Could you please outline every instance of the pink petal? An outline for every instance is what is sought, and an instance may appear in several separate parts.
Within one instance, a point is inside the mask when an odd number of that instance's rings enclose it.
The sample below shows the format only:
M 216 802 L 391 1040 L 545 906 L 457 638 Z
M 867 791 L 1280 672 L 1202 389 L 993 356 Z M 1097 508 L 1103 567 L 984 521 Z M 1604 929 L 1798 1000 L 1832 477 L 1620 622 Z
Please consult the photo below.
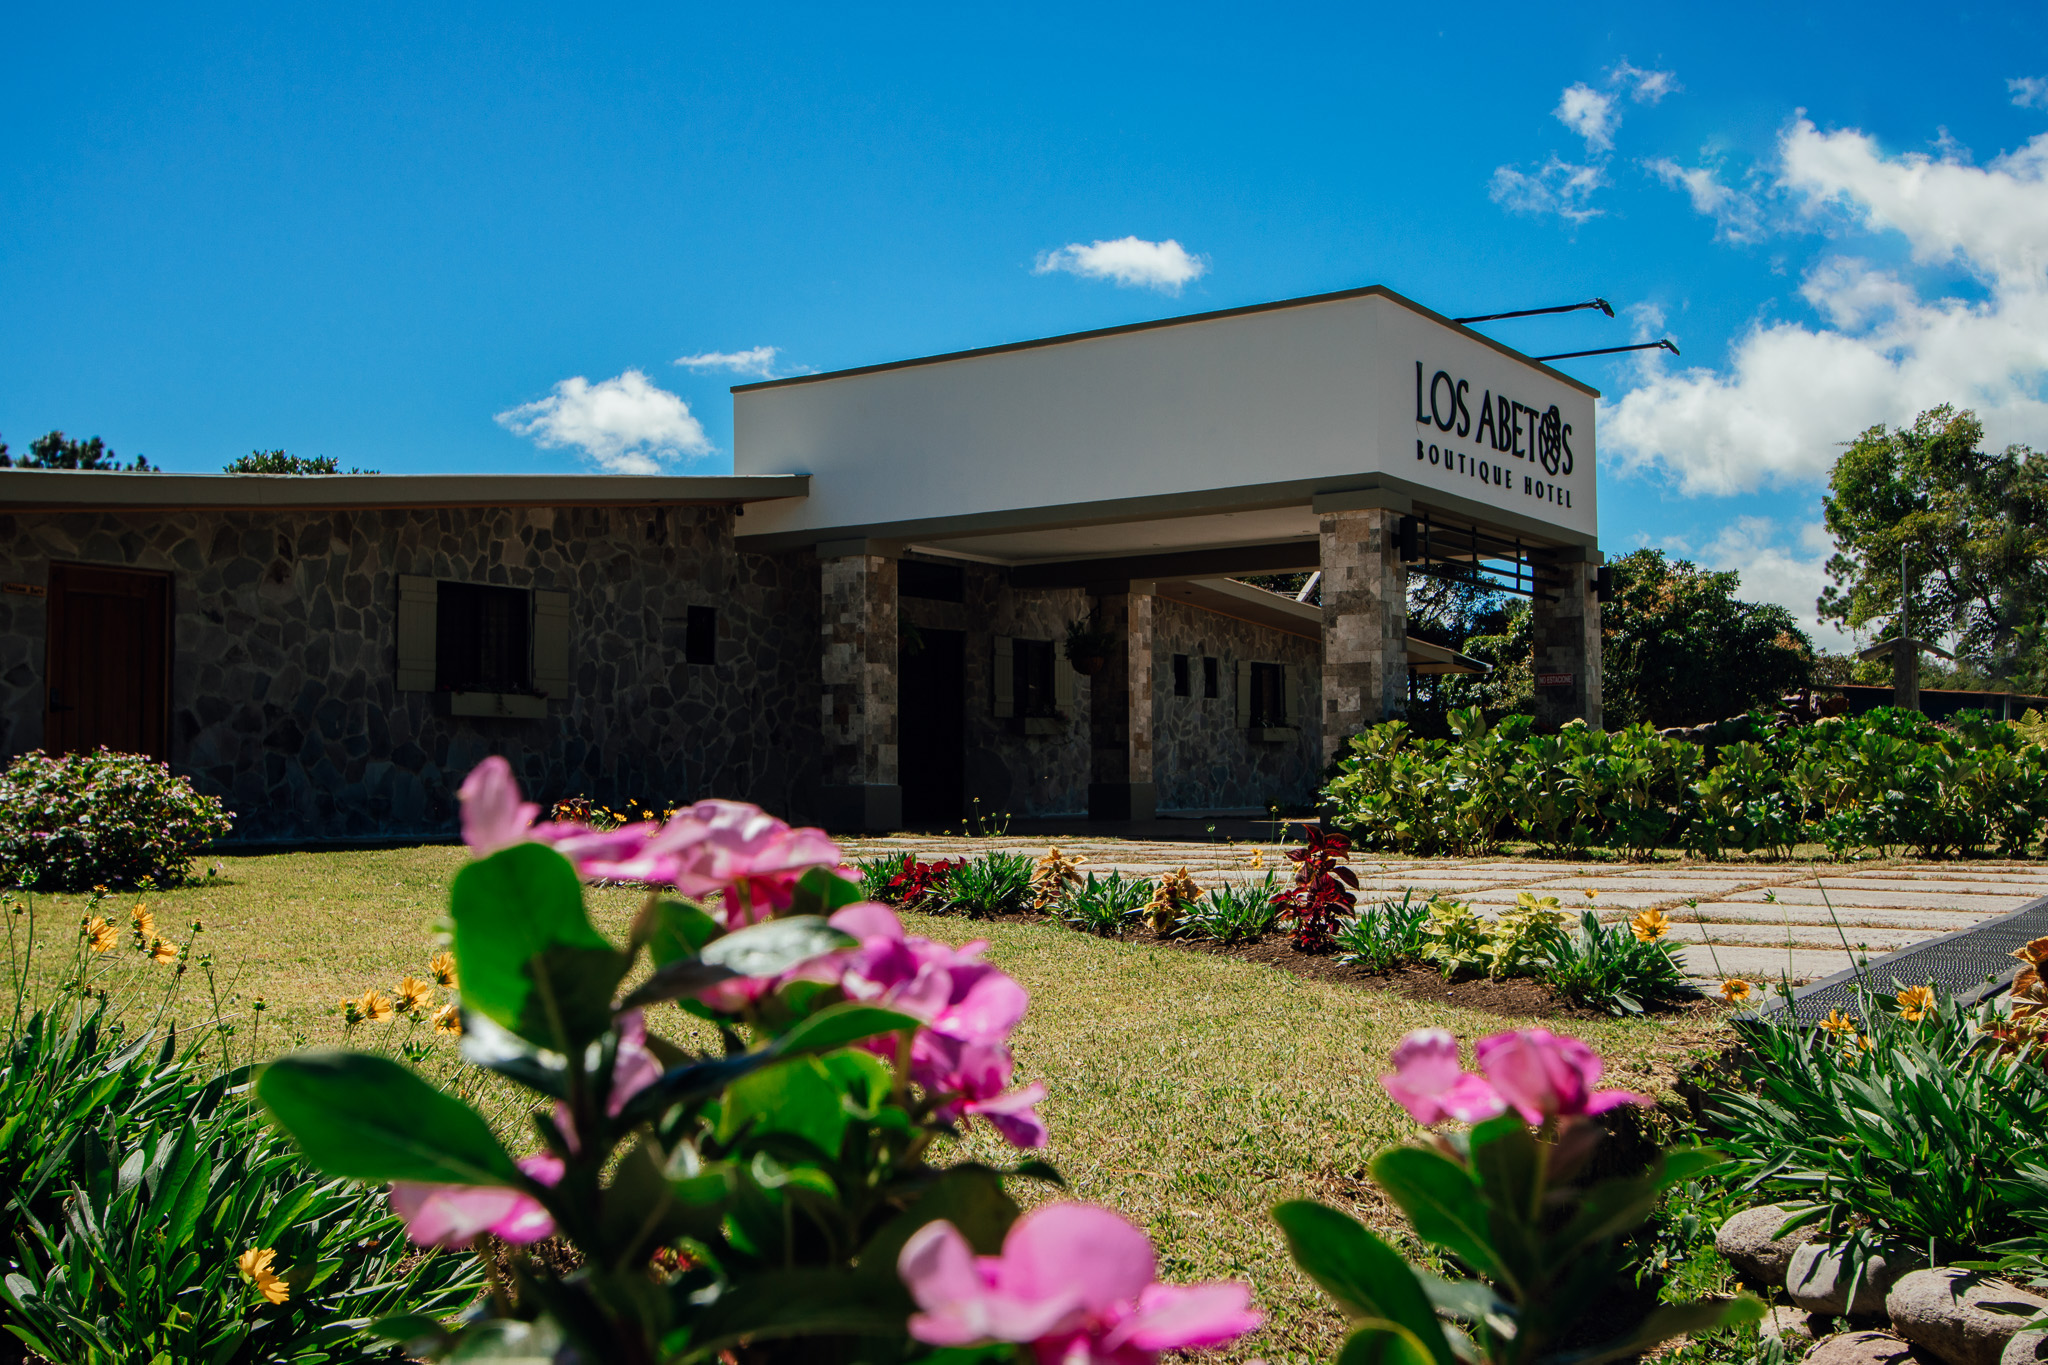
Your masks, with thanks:
M 1264 1316 L 1250 1307 L 1250 1287 L 1236 1282 L 1217 1282 L 1190 1286 L 1154 1284 L 1140 1294 L 1136 1311 L 1104 1336 L 1103 1346 L 1112 1349 L 1125 1344 L 1149 1352 L 1222 1345 L 1260 1326 Z
M 1044 1147 L 1050 1133 L 1034 1107 L 1047 1096 L 1043 1084 L 1034 1083 L 989 1099 L 971 1102 L 963 1106 L 965 1112 L 983 1117 L 1013 1146 L 1021 1149 Z
M 963 1237 L 950 1223 L 939 1221 L 925 1225 L 910 1237 L 899 1256 L 898 1273 L 922 1311 L 910 1317 L 907 1328 L 914 1339 L 942 1347 L 988 1341 L 1028 1342 L 1044 1337 L 1079 1313 L 1079 1304 L 1071 1295 L 1036 1301 L 1020 1299 L 993 1288 L 983 1268 L 994 1258 L 976 1258 Z
M 1507 1110 L 1508 1104 L 1483 1077 L 1465 1073 L 1454 1086 L 1440 1097 L 1439 1103 L 1444 1113 L 1462 1122 L 1477 1123 L 1497 1116 Z
M 846 906 L 828 918 L 829 925 L 862 941 L 864 947 L 870 940 L 879 939 L 900 942 L 906 936 L 900 920 L 892 910 L 883 903 L 869 901 Z
M 1627 1105 L 1651 1106 L 1653 1102 L 1648 1096 L 1622 1090 L 1605 1090 L 1596 1092 L 1590 1098 L 1583 1112 L 1589 1115 L 1596 1115 L 1611 1109 Z
M 538 814 L 538 806 L 523 801 L 509 762 L 501 756 L 491 755 L 470 772 L 459 789 L 464 840 L 479 858 L 528 840 L 528 829 Z
M 1070 1294 L 1090 1312 L 1104 1312 L 1121 1300 L 1134 1300 L 1155 1279 L 1156 1256 L 1148 1236 L 1114 1213 L 1101 1207 L 1077 1203 L 1059 1203 L 1039 1207 L 1021 1217 L 1006 1237 L 999 1271 L 1001 1288 L 1020 1299 L 1043 1301 Z
M 1543 1029 L 1527 1029 L 1495 1035 L 1480 1040 L 1475 1048 L 1480 1064 L 1496 1089 L 1528 1122 L 1539 1123 L 1551 1116 L 1584 1114 L 1590 1089 L 1603 1070 L 1599 1058 L 1582 1040 L 1567 1037 L 1561 1038 Z
M 421 1245 L 444 1248 L 465 1247 L 485 1231 L 496 1231 L 499 1224 L 510 1224 L 523 1231 L 533 1212 L 546 1216 L 536 1201 L 514 1189 L 504 1187 L 440 1185 L 416 1182 L 393 1182 L 389 1193 L 393 1210 L 405 1221 L 410 1238 Z M 552 1231 L 551 1219 L 546 1230 L 524 1240 L 536 1240 Z
M 1411 1030 L 1391 1053 L 1391 1061 L 1404 1086 L 1412 1093 L 1431 1095 L 1442 1093 L 1454 1085 L 1463 1073 L 1457 1039 L 1448 1030 L 1437 1028 Z
M 642 1011 L 634 1010 L 620 1015 L 614 1023 L 621 1037 L 614 1065 L 611 1089 L 607 1105 L 607 1114 L 616 1117 L 632 1097 L 660 1078 L 664 1068 L 645 1043 L 646 1033 Z

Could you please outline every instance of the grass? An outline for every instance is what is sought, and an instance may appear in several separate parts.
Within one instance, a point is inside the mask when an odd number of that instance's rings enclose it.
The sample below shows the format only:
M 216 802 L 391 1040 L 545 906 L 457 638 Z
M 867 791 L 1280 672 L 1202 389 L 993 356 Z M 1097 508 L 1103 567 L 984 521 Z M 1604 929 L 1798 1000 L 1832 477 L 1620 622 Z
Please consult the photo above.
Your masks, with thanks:
M 1166 1279 L 1247 1278 L 1271 1322 L 1226 1359 L 1329 1359 L 1342 1332 L 1338 1317 L 1293 1268 L 1266 1210 L 1287 1197 L 1316 1196 L 1390 1230 L 1397 1222 L 1363 1174 L 1368 1157 L 1414 1131 L 1376 1083 L 1392 1045 L 1410 1028 L 1441 1025 L 1468 1039 L 1513 1023 L 1371 990 L 1308 980 L 1271 968 L 1173 947 L 1099 938 L 1052 923 L 963 923 L 957 918 L 905 915 L 911 930 L 952 942 L 986 937 L 989 958 L 1032 991 L 1032 1009 L 1015 1038 L 1020 1079 L 1048 1085 L 1049 1158 L 1067 1175 L 1072 1196 L 1114 1207 L 1153 1235 Z M 194 953 L 212 953 L 231 1015 L 247 1029 L 251 998 L 266 999 L 257 1052 L 340 1041 L 339 1000 L 374 985 L 388 993 L 404 973 L 424 974 L 450 879 L 467 856 L 459 847 L 421 848 L 220 858 L 221 876 L 180 891 L 112 897 L 97 910 L 123 928 L 134 903 L 147 900 L 164 935 L 186 944 L 194 918 L 205 923 Z M 1666 1086 L 1705 1027 L 1620 1019 L 1572 1025 L 1609 1060 L 1609 1083 L 1654 1091 Z M 168 971 L 124 946 L 109 955 L 105 983 L 121 999 L 154 1001 Z M 39 895 L 36 916 L 45 945 L 67 950 L 87 897 Z M 620 937 L 640 897 L 628 889 L 593 889 L 589 900 L 598 925 Z M 172 1012 L 186 1034 L 212 1017 L 197 965 L 190 967 Z M 1014 1161 L 984 1128 L 958 1147 L 962 1157 Z M 395 1048 L 411 1027 L 403 1022 L 360 1029 L 354 1042 Z M 517 1113 L 504 1103 L 487 1106 L 515 1143 L 526 1146 Z M 681 1039 L 683 1018 L 671 1012 L 654 1026 Z M 452 1044 L 434 1039 L 436 1071 L 452 1058 Z

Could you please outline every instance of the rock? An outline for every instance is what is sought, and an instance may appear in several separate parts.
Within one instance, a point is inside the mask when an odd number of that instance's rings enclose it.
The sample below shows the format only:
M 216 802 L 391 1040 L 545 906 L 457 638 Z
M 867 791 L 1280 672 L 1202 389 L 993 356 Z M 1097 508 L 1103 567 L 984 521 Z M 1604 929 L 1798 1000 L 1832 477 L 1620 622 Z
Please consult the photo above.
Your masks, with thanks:
M 1887 1333 L 1868 1331 L 1858 1331 L 1833 1336 L 1818 1344 L 1803 1357 L 1802 1365 L 1926 1365 L 1925 1357 L 1920 1356 L 1909 1343 Z
M 1853 1304 L 1847 1301 L 1850 1276 L 1839 1253 L 1828 1243 L 1812 1242 L 1795 1248 L 1787 1271 L 1786 1290 L 1793 1303 L 1812 1313 L 1874 1315 L 1884 1311 L 1886 1291 L 1909 1268 L 1900 1258 L 1889 1261 L 1880 1252 L 1868 1255 Z
M 1715 1235 L 1715 1246 L 1744 1279 L 1760 1286 L 1774 1287 L 1784 1283 L 1793 1253 L 1798 1247 L 1819 1235 L 1817 1226 L 1808 1225 L 1779 1239 L 1774 1235 L 1791 1211 L 1786 1205 L 1766 1204 L 1735 1214 L 1724 1223 Z
M 2048 1331 L 2034 1330 L 2017 1334 L 2009 1340 L 2000 1356 L 2000 1365 L 2048 1365 Z
M 1759 1334 L 1768 1337 L 1783 1337 L 1788 1335 L 1811 1340 L 1826 1334 L 1825 1320 L 1791 1306 L 1777 1305 L 1767 1309 L 1766 1316 L 1759 1324 Z
M 1919 1269 L 1898 1278 L 1884 1300 L 1894 1330 L 1903 1338 L 1929 1350 L 1950 1365 L 1996 1365 L 2021 1324 L 2048 1309 L 2048 1300 L 1974 1273 L 1951 1268 Z

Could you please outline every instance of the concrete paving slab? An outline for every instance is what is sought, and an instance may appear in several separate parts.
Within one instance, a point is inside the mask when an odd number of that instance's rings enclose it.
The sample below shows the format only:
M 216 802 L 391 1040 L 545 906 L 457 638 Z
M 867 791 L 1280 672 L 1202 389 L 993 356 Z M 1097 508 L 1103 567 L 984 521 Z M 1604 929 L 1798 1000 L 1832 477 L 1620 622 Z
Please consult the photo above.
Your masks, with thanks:
M 1689 975 L 1718 982 L 1723 975 L 1740 976 L 1752 982 L 1776 980 L 1788 972 L 1795 984 L 1815 980 L 1854 966 L 1854 956 L 1838 950 L 1830 952 L 1808 949 L 1791 949 L 1731 945 L 1711 948 L 1698 945 L 1682 948 L 1680 953 Z
M 1832 926 L 1711 923 L 1704 925 L 1682 923 L 1672 927 L 1669 937 L 1682 942 L 1744 943 L 1817 948 L 1840 948 L 1842 937 L 1846 936 L 1853 951 L 1889 952 L 1930 936 L 1917 930 L 1873 928 L 1847 929 L 1839 935 Z
M 1837 884 L 1824 887 L 1802 886 L 1774 888 L 1776 900 L 1781 903 L 1810 905 L 1867 906 L 1894 908 L 1919 907 L 1967 911 L 1983 918 L 2016 910 L 2032 898 L 1978 895 L 1950 892 L 1916 892 L 1871 890 Z M 1731 893 L 1722 899 L 1740 901 L 1763 901 L 1771 891 L 1759 889 Z
M 1792 884 L 1802 886 L 1848 887 L 1876 892 L 1937 892 L 1959 894 L 2008 896 L 2022 901 L 2036 899 L 2048 894 L 2048 880 L 2029 882 L 1984 878 L 1933 877 L 1917 878 L 1836 877 L 1805 880 Z
M 1924 937 L 1969 927 L 1984 918 L 1972 912 L 1948 912 L 1922 908 L 1840 907 L 1831 912 L 1827 907 L 1778 903 L 1722 901 L 1702 904 L 1697 911 L 1687 908 L 1673 914 L 1673 918 L 1686 923 L 1701 914 L 1713 922 L 1755 923 L 1781 923 L 1831 925 L 1839 921 L 1842 925 L 1918 929 Z

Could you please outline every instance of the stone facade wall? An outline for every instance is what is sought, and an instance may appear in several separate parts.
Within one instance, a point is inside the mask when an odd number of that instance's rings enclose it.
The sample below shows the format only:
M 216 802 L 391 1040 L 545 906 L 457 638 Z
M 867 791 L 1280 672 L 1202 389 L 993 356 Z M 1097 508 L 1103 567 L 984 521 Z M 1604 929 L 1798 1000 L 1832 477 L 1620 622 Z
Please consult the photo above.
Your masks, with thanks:
M 1162 812 L 1264 808 L 1274 800 L 1288 806 L 1311 804 L 1321 781 L 1321 643 L 1221 615 L 1163 597 L 1154 601 L 1153 680 L 1155 767 L 1158 809 Z M 1238 661 L 1280 663 L 1298 671 L 1299 734 L 1289 743 L 1258 741 L 1236 726 Z M 1191 694 L 1187 697 L 1174 696 L 1173 655 L 1190 655 Z M 1204 698 L 1201 657 L 1219 658 L 1219 697 Z
M 1408 690 L 1406 654 L 1407 567 L 1399 558 L 1397 539 L 1399 512 L 1378 508 L 1326 512 L 1320 516 L 1321 598 L 1324 607 L 1327 667 L 1321 706 L 1326 758 L 1333 758 L 1349 737 L 1383 720 L 1405 714 Z
M 735 554 L 729 508 L 459 509 L 335 512 L 92 512 L 0 515 L 0 581 L 46 584 L 50 561 L 162 570 L 173 574 L 171 765 L 235 811 L 237 840 L 448 834 L 456 824 L 455 789 L 469 768 L 489 753 L 504 753 L 535 800 L 585 794 L 607 804 L 675 802 L 715 795 L 747 799 L 801 819 L 818 783 L 820 592 L 815 558 Z M 451 717 L 444 695 L 395 690 L 396 619 L 400 573 L 571 593 L 570 693 L 535 720 Z M 0 595 L 0 749 L 11 756 L 41 744 L 45 598 Z M 682 661 L 687 606 L 719 609 L 718 662 L 694 667 Z

